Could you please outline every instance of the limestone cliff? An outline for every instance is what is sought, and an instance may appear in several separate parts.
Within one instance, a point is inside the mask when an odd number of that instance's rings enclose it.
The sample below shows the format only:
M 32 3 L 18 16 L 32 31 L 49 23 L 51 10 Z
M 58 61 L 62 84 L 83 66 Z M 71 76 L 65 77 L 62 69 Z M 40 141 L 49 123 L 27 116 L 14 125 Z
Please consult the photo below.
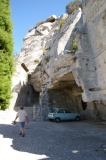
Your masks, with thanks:
M 106 100 L 106 71 L 105 73 L 106 65 L 106 46 L 105 42 L 106 32 L 106 0 L 95 0 L 86 1 L 88 0 L 83 0 L 82 7 L 80 3 L 76 5 L 73 3 L 71 3 L 66 6 L 67 12 L 59 17 L 53 15 L 45 20 L 38 22 L 34 28 L 30 29 L 28 34 L 24 38 L 23 42 L 22 51 L 17 59 L 16 67 L 16 71 L 13 77 L 13 84 L 12 88 L 14 97 L 13 95 L 12 103 L 11 107 L 16 106 L 24 105 L 28 106 L 38 105 L 43 108 L 40 110 L 43 118 L 45 118 L 50 109 L 54 107 L 67 107 L 75 111 L 79 111 L 83 115 L 89 117 L 106 119 L 106 115 L 104 111 L 106 111 L 106 106 L 105 108 Z M 35 101 L 37 96 L 39 100 Z

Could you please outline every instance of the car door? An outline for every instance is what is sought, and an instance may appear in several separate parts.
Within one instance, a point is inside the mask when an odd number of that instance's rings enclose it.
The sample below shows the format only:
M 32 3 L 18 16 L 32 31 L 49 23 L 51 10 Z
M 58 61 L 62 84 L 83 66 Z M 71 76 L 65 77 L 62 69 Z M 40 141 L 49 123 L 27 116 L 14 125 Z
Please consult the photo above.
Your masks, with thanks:
M 65 113 L 64 109 L 59 109 L 57 115 L 56 113 L 56 117 L 58 117 L 62 120 L 65 120 Z
M 70 110 L 66 109 L 65 110 L 65 120 L 70 120 L 74 119 L 74 117 Z

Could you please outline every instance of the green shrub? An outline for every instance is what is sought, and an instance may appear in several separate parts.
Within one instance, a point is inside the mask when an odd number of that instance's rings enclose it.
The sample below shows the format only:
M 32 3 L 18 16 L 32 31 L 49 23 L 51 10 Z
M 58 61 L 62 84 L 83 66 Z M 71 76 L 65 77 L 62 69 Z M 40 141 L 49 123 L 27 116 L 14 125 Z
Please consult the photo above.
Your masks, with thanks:
M 78 49 L 77 44 L 77 39 L 75 38 L 73 38 L 71 45 L 71 50 L 76 51 Z
M 71 14 L 80 7 L 81 9 L 82 7 L 82 2 L 81 4 L 82 0 L 73 0 L 75 1 L 68 3 L 70 4 L 67 4 L 66 8 L 66 12 L 69 14 Z
M 5 109 L 9 107 L 10 100 L 11 96 L 11 81 L 13 70 L 14 59 L 12 54 L 13 52 L 13 46 L 12 29 L 11 15 L 10 8 L 10 0 L 0 0 L 0 109 L 4 110 Z
M 39 60 L 34 60 L 35 65 L 36 64 L 39 64 Z
M 46 45 L 45 47 L 41 47 L 41 50 L 46 51 L 46 50 L 50 50 L 50 49 L 49 45 L 48 48 Z
M 106 10 L 105 13 L 103 17 L 103 19 L 106 19 Z
M 59 24 L 60 30 L 65 23 L 67 21 L 64 19 L 62 19 Z
M 50 59 L 50 56 L 48 55 L 46 55 L 45 59 L 48 63 Z

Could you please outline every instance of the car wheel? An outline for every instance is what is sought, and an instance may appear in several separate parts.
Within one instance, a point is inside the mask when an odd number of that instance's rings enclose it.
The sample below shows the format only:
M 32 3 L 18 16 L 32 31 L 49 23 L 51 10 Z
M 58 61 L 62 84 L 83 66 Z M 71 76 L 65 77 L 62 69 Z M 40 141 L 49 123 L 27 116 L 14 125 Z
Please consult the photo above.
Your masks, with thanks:
M 80 117 L 78 116 L 76 116 L 75 120 L 78 121 L 80 120 Z
M 49 119 L 49 121 L 53 121 L 53 119 Z
M 55 121 L 55 122 L 59 123 L 60 122 L 60 118 L 56 118 Z

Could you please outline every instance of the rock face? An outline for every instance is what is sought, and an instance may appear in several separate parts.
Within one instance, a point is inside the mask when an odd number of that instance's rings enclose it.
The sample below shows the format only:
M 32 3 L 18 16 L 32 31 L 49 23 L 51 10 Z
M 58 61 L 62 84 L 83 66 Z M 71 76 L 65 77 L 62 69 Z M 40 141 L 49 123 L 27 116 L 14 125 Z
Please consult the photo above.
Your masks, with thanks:
M 64 14 L 58 18 L 54 15 L 41 22 L 37 23 L 36 27 L 32 28 L 29 32 L 24 38 L 22 49 L 22 51 L 17 59 L 16 70 L 13 77 L 13 84 L 12 88 L 13 92 L 13 97 L 12 102 L 11 107 L 16 106 L 24 105 L 25 106 L 38 106 L 40 114 L 43 120 L 47 118 L 47 113 L 54 107 L 66 107 L 73 111 L 77 111 L 81 113 L 82 117 L 91 118 L 97 118 L 106 119 L 106 95 L 106 71 L 105 73 L 106 63 L 106 46 L 105 42 L 106 38 L 106 0 L 97 1 L 99 0 L 92 0 L 88 2 L 87 0 L 83 0 L 82 5 L 82 11 L 81 8 L 81 4 L 73 5 L 75 9 L 72 9 L 72 2 L 66 8 L 68 14 Z

